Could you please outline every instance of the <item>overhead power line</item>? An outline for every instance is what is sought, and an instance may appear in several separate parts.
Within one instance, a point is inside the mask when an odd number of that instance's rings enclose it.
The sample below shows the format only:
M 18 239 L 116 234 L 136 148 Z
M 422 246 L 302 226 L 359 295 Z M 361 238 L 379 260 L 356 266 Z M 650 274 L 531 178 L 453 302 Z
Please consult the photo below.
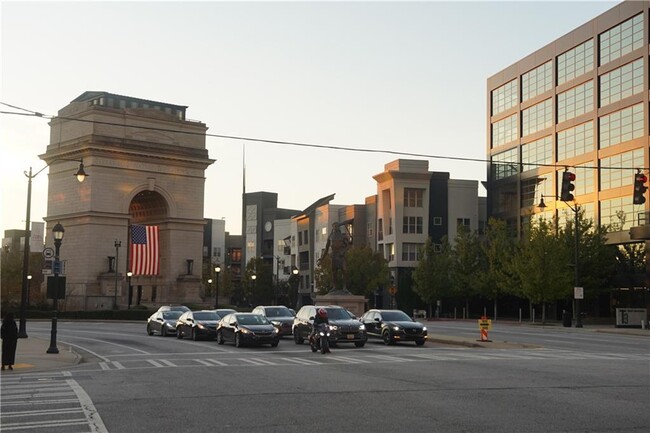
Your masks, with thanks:
M 495 165 L 543 167 L 568 168 L 565 164 L 552 164 L 496 161 L 479 158 L 437 155 L 381 149 L 375 149 L 328 145 L 256 138 L 250 137 L 198 132 L 147 126 L 130 125 L 119 123 L 85 119 L 81 119 L 64 116 L 54 116 L 0 102 L 0 104 L 27 112 L 23 113 L 0 111 L 0 114 L 20 115 L 38 117 L 51 120 L 58 119 L 104 125 L 172 133 L 210 137 L 224 139 L 264 143 L 280 145 L 342 151 L 368 153 L 376 153 L 414 157 L 470 162 L 476 162 Z M 604 167 L 580 165 L 579 169 L 641 170 L 650 171 L 647 167 Z

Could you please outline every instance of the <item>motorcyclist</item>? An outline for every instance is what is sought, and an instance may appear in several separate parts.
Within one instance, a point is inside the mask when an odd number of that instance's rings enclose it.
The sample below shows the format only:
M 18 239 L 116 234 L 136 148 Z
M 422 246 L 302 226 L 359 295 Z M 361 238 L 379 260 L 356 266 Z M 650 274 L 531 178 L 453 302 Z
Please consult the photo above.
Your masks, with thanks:
M 316 315 L 314 318 L 311 337 L 315 339 L 317 333 L 320 329 L 323 324 L 329 325 L 329 322 L 327 312 L 323 307 L 317 309 Z

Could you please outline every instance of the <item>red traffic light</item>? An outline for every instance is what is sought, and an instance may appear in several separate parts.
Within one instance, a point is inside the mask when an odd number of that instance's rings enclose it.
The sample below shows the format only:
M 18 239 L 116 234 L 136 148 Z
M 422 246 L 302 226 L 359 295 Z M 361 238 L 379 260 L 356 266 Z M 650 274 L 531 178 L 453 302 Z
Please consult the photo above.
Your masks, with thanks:
M 642 183 L 646 183 L 648 179 L 646 175 L 642 173 L 638 173 L 637 175 L 636 173 L 636 179 L 637 181 Z
M 568 172 L 565 172 L 565 179 L 570 182 L 575 181 L 576 177 L 575 173 L 566 171 Z

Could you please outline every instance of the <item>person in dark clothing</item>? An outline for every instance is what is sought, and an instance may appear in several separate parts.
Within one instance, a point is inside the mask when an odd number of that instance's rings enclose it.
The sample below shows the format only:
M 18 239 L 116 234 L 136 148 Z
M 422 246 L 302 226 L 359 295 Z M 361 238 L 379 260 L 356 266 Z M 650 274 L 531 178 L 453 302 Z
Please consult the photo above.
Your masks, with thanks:
M 0 331 L 2 342 L 2 370 L 5 370 L 7 366 L 9 370 L 13 370 L 13 366 L 15 363 L 15 358 L 18 336 L 18 328 L 16 322 L 15 322 L 13 313 L 7 313 L 3 319 Z
M 315 338 L 316 334 L 320 328 L 321 324 L 327 324 L 328 326 L 329 322 L 327 312 L 324 308 L 319 308 L 317 311 L 316 315 L 314 318 L 311 337 Z

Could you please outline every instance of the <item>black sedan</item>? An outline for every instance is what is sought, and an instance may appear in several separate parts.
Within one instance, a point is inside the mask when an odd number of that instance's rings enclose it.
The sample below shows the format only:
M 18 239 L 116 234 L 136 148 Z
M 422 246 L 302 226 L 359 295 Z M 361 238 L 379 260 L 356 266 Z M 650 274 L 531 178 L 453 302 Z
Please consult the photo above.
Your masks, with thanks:
M 226 316 L 219 322 L 217 330 L 217 338 L 218 344 L 224 344 L 225 341 L 234 342 L 236 347 L 240 347 L 246 344 L 269 344 L 273 347 L 277 347 L 279 343 L 279 333 L 278 328 L 271 323 L 266 317 L 260 314 L 250 313 L 234 313 Z
M 258 306 L 253 309 L 252 313 L 262 314 L 274 325 L 278 328 L 280 336 L 287 335 L 292 335 L 292 327 L 295 315 L 286 306 Z
M 398 341 L 413 341 L 419 346 L 423 345 L 427 338 L 427 328 L 421 323 L 416 321 L 400 310 L 382 310 L 374 309 L 366 312 L 360 319 L 365 326 L 368 337 L 381 338 L 386 345 L 391 345 Z
M 216 329 L 219 317 L 214 311 L 206 310 L 202 310 L 200 311 L 189 311 L 182 314 L 176 322 L 177 338 L 189 337 L 194 340 L 201 338 L 210 338 L 212 339 L 216 337 Z
M 174 335 L 176 334 L 176 322 L 182 314 L 182 311 L 157 311 L 148 318 L 146 330 L 148 335 L 152 335 L 156 333 L 160 334 L 161 336 Z

